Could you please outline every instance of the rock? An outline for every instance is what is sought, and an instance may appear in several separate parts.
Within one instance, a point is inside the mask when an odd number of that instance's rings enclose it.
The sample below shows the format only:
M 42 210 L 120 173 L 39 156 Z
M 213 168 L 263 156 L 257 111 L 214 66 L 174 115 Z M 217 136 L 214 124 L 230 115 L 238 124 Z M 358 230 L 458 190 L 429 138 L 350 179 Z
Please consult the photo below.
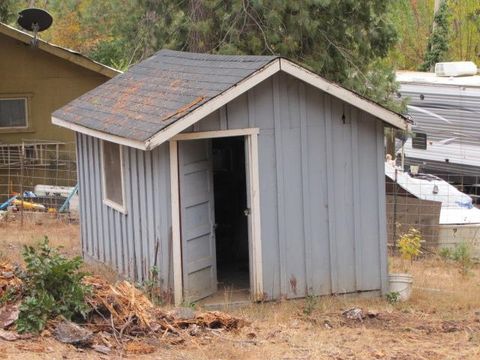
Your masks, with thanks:
M 342 314 L 344 316 L 348 319 L 352 320 L 356 320 L 361 321 L 366 317 L 362 309 L 360 308 L 356 308 L 356 307 L 344 311 Z
M 92 340 L 93 334 L 90 330 L 83 328 L 76 324 L 72 322 L 65 320 L 58 324 L 54 332 L 54 338 L 61 342 L 78 346 L 86 346 L 90 345 Z
M 18 318 L 19 314 L 19 310 L 18 305 L 4 305 L 0 310 L 0 329 L 4 329 L 8 327 L 14 323 Z
M 327 329 L 332 329 L 333 327 L 331 323 L 328 319 L 327 319 L 323 321 L 324 327 Z
M 92 345 L 92 349 L 100 353 L 108 355 L 111 351 L 111 348 L 108 347 L 103 345 Z
M 370 318 L 376 318 L 381 314 L 377 311 L 375 310 L 370 310 L 367 312 L 367 316 Z
M 193 309 L 186 307 L 180 307 L 172 310 L 167 314 L 177 320 L 191 320 L 195 319 L 196 315 L 196 313 Z
M 19 339 L 19 337 L 17 333 L 15 332 L 6 331 L 2 329 L 0 329 L 0 339 L 2 339 L 8 341 L 14 341 Z

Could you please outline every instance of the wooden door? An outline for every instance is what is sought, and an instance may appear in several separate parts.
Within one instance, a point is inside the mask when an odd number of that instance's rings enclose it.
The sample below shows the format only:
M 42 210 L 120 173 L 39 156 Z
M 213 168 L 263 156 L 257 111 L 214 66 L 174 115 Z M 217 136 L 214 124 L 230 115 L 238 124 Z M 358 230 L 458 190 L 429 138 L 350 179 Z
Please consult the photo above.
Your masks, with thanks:
M 184 301 L 192 302 L 208 296 L 217 291 L 215 236 L 213 173 L 212 146 L 210 139 L 179 141 L 179 175 L 180 197 L 181 238 L 182 244 L 183 278 Z

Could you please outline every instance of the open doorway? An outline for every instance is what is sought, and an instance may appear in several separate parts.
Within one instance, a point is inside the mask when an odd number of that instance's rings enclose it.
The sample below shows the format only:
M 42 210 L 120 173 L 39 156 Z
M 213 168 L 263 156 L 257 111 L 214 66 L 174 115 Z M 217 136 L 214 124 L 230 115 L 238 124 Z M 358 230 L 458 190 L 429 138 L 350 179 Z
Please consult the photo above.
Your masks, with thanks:
M 209 132 L 201 132 L 180 134 L 170 141 L 170 169 L 172 201 L 172 244 L 174 297 L 176 305 L 185 301 L 193 302 L 204 298 L 203 304 L 212 305 L 249 301 L 263 298 L 263 289 L 258 158 L 258 129 L 240 129 Z
M 245 137 L 228 137 L 226 138 L 217 138 L 212 140 L 215 223 L 216 254 L 218 291 L 226 294 L 230 293 L 233 300 L 244 297 L 248 298 L 250 288 L 248 223 L 247 190 L 245 155 Z

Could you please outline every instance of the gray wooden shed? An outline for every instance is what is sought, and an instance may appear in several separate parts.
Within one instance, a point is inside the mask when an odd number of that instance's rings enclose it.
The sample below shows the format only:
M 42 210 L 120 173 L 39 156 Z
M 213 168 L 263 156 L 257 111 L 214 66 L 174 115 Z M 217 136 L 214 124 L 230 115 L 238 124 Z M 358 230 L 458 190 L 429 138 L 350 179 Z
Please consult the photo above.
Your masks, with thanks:
M 303 297 L 307 295 L 386 291 L 387 270 L 384 158 L 384 125 L 406 129 L 404 118 L 283 58 L 272 56 L 222 56 L 162 50 L 129 70 L 70 103 L 53 114 L 51 122 L 76 131 L 80 191 L 81 231 L 84 256 L 109 264 L 121 274 L 138 281 L 146 280 L 153 265 L 158 268 L 162 290 L 173 295 L 175 303 L 200 299 L 219 291 L 247 291 L 253 300 Z

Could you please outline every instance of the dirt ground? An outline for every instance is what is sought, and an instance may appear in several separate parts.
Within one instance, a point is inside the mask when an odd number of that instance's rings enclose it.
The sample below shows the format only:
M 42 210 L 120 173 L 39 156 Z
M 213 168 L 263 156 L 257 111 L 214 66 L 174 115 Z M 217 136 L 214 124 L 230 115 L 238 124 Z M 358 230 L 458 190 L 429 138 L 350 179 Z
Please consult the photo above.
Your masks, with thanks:
M 168 337 L 131 338 L 125 343 L 123 352 L 104 355 L 92 350 L 77 349 L 72 346 L 60 344 L 47 334 L 43 337 L 11 342 L 0 340 L 0 359 L 115 359 L 119 358 L 144 359 L 352 359 L 480 359 L 480 268 L 475 267 L 465 276 L 461 274 L 457 264 L 432 256 L 412 263 L 411 272 L 414 277 L 414 290 L 411 300 L 403 304 L 390 305 L 384 299 L 346 296 L 325 297 L 251 305 L 243 308 L 225 310 L 245 319 L 249 323 L 237 332 L 230 332 L 210 330 L 196 336 L 184 335 L 180 344 L 174 345 Z M 78 225 L 59 224 L 49 221 L 28 222 L 21 231 L 16 223 L 0 224 L 0 256 L 11 261 L 20 261 L 22 244 L 32 244 L 47 234 L 53 245 L 63 245 L 66 253 L 70 255 L 80 254 Z M 359 307 L 376 315 L 363 321 L 346 319 L 341 312 L 352 307 Z M 402 263 L 396 259 L 390 259 L 391 270 L 402 269 Z M 107 269 L 92 268 L 88 270 L 107 276 L 113 276 Z

